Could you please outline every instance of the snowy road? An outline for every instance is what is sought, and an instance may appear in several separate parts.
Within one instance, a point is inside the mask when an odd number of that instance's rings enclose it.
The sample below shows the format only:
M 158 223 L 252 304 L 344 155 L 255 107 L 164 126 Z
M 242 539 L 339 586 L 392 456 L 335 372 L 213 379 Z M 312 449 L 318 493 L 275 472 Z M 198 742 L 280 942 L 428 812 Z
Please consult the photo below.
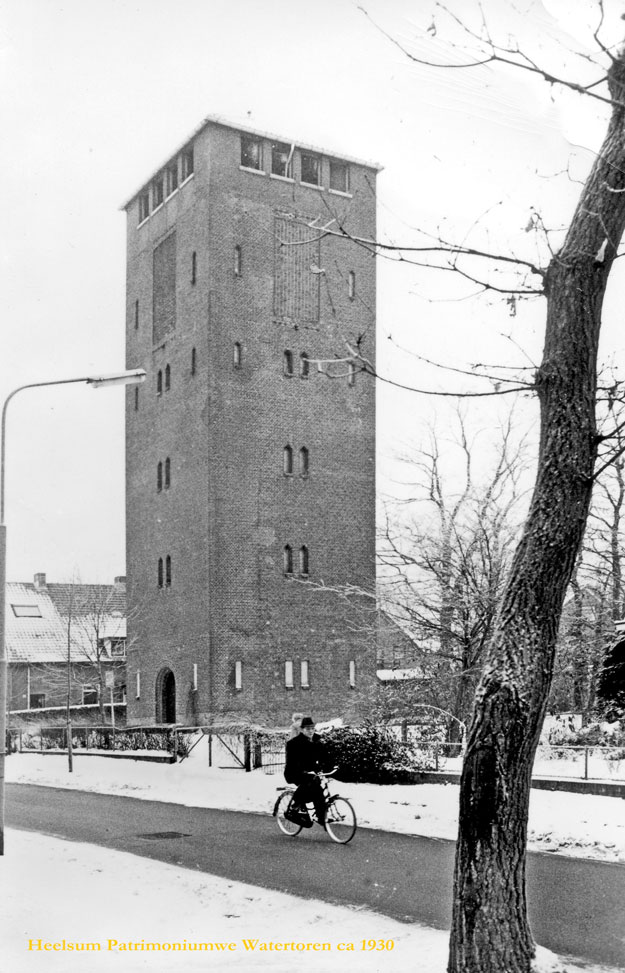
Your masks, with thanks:
M 293 841 L 280 835 L 270 816 L 191 807 L 52 788 L 13 784 L 8 787 L 7 814 L 10 826 L 51 834 L 120 850 L 263 887 L 348 905 L 366 907 L 401 920 L 417 920 L 442 929 L 448 927 L 453 853 L 453 842 L 360 829 L 353 843 L 338 848 L 317 828 Z M 544 854 L 529 854 L 529 901 L 533 929 L 538 941 L 554 951 L 592 961 L 625 967 L 625 945 L 622 926 L 622 903 L 625 898 L 625 866 Z

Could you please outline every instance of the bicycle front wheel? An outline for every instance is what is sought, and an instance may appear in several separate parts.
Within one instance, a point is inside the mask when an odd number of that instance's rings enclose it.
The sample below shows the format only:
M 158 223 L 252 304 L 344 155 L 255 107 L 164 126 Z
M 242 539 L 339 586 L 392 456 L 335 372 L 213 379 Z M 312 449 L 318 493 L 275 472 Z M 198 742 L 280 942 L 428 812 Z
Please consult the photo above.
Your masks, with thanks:
M 333 841 L 343 844 L 348 843 L 353 837 L 356 832 L 357 827 L 356 816 L 353 807 L 347 799 L 338 797 L 331 800 L 327 807 L 325 824 L 326 830 Z
M 276 807 L 275 814 L 278 826 L 282 833 L 293 838 L 300 833 L 303 827 L 287 819 L 285 815 L 291 803 L 292 794 L 286 791 L 279 799 Z

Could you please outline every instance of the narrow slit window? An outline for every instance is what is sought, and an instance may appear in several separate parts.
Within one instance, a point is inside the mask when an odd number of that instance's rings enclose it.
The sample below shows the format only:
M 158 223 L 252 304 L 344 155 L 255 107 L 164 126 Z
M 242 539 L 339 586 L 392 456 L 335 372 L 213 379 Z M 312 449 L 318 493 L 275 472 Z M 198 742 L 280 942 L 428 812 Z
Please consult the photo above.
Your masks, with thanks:
M 309 553 L 308 548 L 305 544 L 300 548 L 299 555 L 299 572 L 301 576 L 307 577 L 309 573 Z
M 168 456 L 165 461 L 164 468 L 164 488 L 169 490 L 171 481 L 171 462 Z
M 163 390 L 163 375 L 162 370 L 159 370 L 157 374 L 157 386 L 156 391 L 157 395 L 161 395 Z
M 353 387 L 355 385 L 356 377 L 356 367 L 353 362 L 349 362 L 348 367 L 348 385 Z
M 152 185 L 153 203 L 153 208 L 155 209 L 162 205 L 164 201 L 164 179 L 162 174 L 156 177 Z
M 308 354 L 306 352 L 302 352 L 300 356 L 300 377 L 305 379 L 309 378 L 310 372 L 310 363 Z
M 236 245 L 234 248 L 233 263 L 234 277 L 242 277 L 242 249 L 240 245 Z
M 141 223 L 149 217 L 150 213 L 150 199 L 149 192 L 145 191 L 139 197 L 139 223 Z
M 233 364 L 235 368 L 241 368 L 242 364 L 242 346 L 240 342 L 235 342 L 233 346 Z
M 242 662 L 238 660 L 235 663 L 235 670 L 234 674 L 235 678 L 235 690 L 242 690 Z
M 158 562 L 157 573 L 157 577 L 158 587 L 161 588 L 163 587 L 164 579 L 164 570 L 163 559 L 159 557 Z
M 171 384 L 171 369 L 169 363 L 165 369 L 165 376 L 164 387 L 166 391 L 170 390 Z
M 293 661 L 288 659 L 285 663 L 284 672 L 285 684 L 285 688 L 292 689 L 294 686 Z
M 139 411 L 139 388 L 135 386 L 134 391 L 134 409 L 135 411 Z
M 354 271 L 350 271 L 348 275 L 348 295 L 349 299 L 353 301 L 356 295 L 356 276 Z
M 167 555 L 165 561 L 165 583 L 166 587 L 170 587 L 172 583 L 172 560 L 171 556 Z
M 283 552 L 283 568 L 285 576 L 289 576 L 293 574 L 293 553 L 292 549 L 290 545 L 285 545 Z
M 356 664 L 354 660 L 350 660 L 349 665 L 349 682 L 350 688 L 355 688 L 356 684 Z
M 300 680 L 301 688 L 306 688 L 306 689 L 310 687 L 309 676 L 309 662 L 306 660 L 302 660 L 300 664 Z
M 136 298 L 134 308 L 134 325 L 136 331 L 139 327 L 139 300 Z
M 157 492 L 161 492 L 163 487 L 163 464 L 159 460 L 157 467 Z
M 285 350 L 283 354 L 283 374 L 288 377 L 292 377 L 294 373 L 293 354 L 290 350 Z
M 183 181 L 189 178 L 194 173 L 194 156 L 193 147 L 190 147 L 184 151 L 181 156 L 181 165 L 182 179 Z
M 293 451 L 292 446 L 288 445 L 284 447 L 283 454 L 283 471 L 285 475 L 293 475 Z
M 178 187 L 178 160 L 176 159 L 169 164 L 166 171 L 166 190 L 169 197 Z
M 190 366 L 191 375 L 195 375 L 197 368 L 197 358 L 196 349 L 197 348 L 193 347 L 191 353 L 191 368 Z
M 306 447 L 302 447 L 299 452 L 299 472 L 301 476 L 308 476 L 309 472 L 309 451 Z
M 193 250 L 191 260 L 191 285 L 196 285 L 197 281 L 197 252 Z
M 139 699 L 141 695 L 141 675 L 140 671 L 136 671 L 136 684 L 135 693 L 136 699 Z

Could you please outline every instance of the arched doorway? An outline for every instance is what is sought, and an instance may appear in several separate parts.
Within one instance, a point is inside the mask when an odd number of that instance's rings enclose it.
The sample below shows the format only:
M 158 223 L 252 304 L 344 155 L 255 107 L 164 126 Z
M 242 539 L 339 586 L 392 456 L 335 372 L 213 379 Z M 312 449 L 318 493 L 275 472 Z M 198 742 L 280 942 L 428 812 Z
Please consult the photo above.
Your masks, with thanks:
M 176 723 L 176 695 L 175 678 L 173 672 L 168 668 L 163 668 L 159 673 L 157 677 L 156 690 L 156 719 L 157 723 L 161 724 Z

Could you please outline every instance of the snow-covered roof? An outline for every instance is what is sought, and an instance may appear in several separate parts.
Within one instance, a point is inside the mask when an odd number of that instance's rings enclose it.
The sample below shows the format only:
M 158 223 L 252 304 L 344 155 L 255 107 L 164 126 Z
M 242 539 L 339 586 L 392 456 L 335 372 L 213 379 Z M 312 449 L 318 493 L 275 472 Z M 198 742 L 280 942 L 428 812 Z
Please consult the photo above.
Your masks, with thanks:
M 9 582 L 6 586 L 6 612 L 5 619 L 7 655 L 8 662 L 57 662 L 65 660 L 67 656 L 67 632 L 59 613 L 51 598 L 45 591 L 37 590 L 34 585 Z
M 423 671 L 417 667 L 412 668 L 394 669 L 377 669 L 377 675 L 378 679 L 383 682 L 396 681 L 402 681 L 414 679 L 419 679 L 423 678 Z

